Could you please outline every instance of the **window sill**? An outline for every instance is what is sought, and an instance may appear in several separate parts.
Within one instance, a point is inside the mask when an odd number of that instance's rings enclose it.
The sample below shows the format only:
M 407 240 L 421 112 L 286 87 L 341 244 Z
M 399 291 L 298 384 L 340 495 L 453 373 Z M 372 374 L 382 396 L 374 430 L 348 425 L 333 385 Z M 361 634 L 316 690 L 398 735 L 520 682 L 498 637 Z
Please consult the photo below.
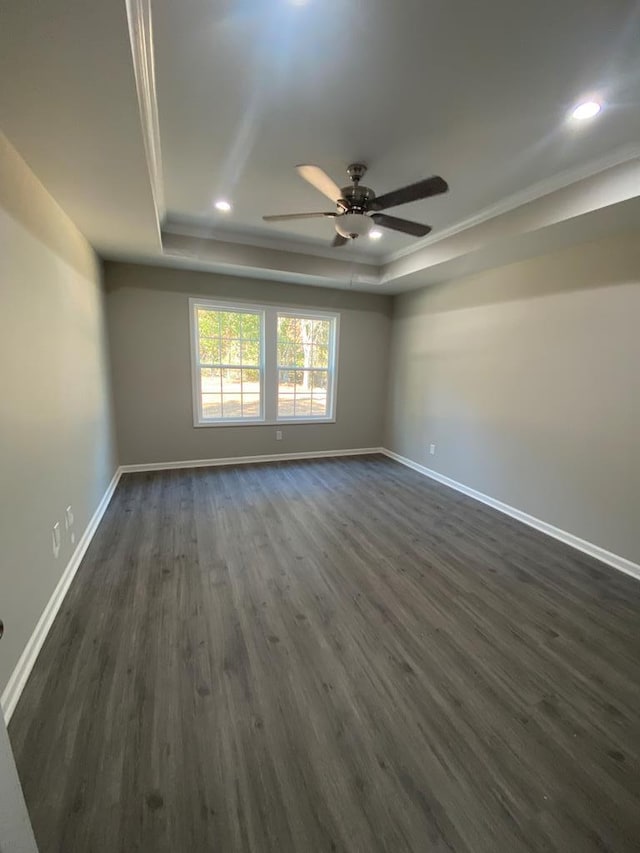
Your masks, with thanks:
M 256 427 L 292 425 L 331 424 L 337 423 L 335 418 L 314 418 L 304 419 L 282 419 L 266 421 L 267 420 L 217 421 L 203 421 L 194 423 L 194 428 L 229 427 Z

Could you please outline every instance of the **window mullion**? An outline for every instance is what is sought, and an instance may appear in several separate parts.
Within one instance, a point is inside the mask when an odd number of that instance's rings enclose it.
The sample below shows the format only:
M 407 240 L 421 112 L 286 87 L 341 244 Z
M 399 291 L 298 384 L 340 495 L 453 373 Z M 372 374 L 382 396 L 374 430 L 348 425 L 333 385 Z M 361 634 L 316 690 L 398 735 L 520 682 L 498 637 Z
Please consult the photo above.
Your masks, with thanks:
M 276 422 L 277 412 L 277 399 L 278 387 L 277 364 L 277 309 L 269 307 L 265 309 L 264 350 L 264 376 L 263 381 L 265 421 L 269 422 Z

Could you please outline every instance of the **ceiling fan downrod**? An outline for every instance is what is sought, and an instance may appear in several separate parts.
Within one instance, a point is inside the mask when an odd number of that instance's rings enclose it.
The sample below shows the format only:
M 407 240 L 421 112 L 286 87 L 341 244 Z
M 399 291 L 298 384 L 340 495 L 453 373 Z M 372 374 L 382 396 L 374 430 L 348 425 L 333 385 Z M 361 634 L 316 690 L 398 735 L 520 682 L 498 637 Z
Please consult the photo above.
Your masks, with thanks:
M 359 185 L 361 180 L 367 171 L 366 165 L 359 163 L 353 163 L 346 170 L 352 184 L 341 189 L 342 196 L 338 202 L 348 212 L 363 214 L 370 210 L 376 210 L 374 203 L 375 198 L 375 193 L 371 188 Z M 344 206 L 341 202 L 345 202 Z

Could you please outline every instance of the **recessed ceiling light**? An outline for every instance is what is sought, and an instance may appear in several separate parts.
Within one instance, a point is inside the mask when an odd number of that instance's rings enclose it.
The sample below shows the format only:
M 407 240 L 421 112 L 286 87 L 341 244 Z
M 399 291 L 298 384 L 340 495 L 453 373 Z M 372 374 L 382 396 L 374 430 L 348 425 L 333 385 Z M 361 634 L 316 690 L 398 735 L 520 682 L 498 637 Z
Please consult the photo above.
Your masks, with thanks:
M 373 240 L 377 240 L 382 238 L 383 234 L 381 230 L 373 228 L 369 233 L 369 238 Z
M 600 103 L 596 101 L 587 101 L 577 105 L 573 110 L 571 114 L 572 118 L 579 120 L 583 120 L 593 118 L 600 112 L 602 108 Z
M 218 200 L 215 204 L 216 209 L 222 212 L 231 212 L 231 205 L 228 201 L 224 200 Z

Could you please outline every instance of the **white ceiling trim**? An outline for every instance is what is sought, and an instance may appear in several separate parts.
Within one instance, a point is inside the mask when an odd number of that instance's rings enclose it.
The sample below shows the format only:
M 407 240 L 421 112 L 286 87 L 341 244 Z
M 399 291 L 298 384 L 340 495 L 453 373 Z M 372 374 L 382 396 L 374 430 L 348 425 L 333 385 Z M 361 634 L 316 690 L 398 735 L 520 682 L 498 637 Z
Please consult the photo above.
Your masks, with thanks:
M 541 181 L 523 190 L 513 194 L 450 227 L 437 232 L 403 249 L 399 250 L 384 257 L 383 263 L 387 264 L 415 254 L 425 248 L 527 204 L 552 193 L 594 176 L 608 169 L 640 158 L 640 145 L 629 145 L 615 150 L 582 166 L 571 168 Z
M 126 7 L 133 66 L 143 138 L 155 209 L 158 234 L 161 240 L 161 223 L 164 218 L 166 209 L 162 164 L 160 132 L 156 86 L 152 23 L 151 0 L 126 0 Z

